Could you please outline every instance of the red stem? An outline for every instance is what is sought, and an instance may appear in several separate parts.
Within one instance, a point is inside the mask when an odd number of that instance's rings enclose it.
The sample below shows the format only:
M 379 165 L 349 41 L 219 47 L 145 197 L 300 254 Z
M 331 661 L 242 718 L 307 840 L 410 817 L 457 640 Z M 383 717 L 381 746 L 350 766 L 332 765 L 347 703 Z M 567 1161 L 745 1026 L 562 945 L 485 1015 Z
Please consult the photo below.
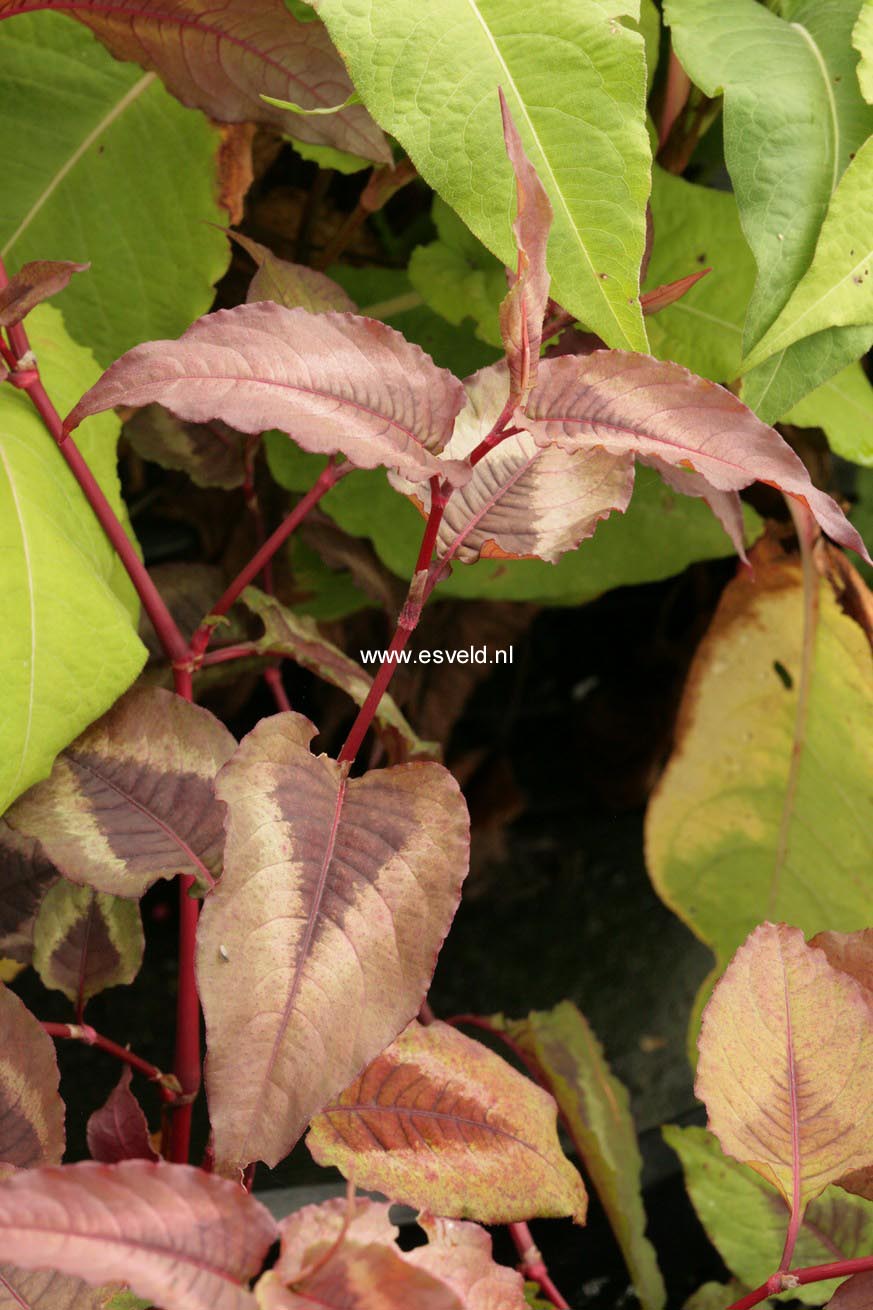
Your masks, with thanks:
M 162 1098 L 169 1102 L 175 1101 L 177 1095 L 172 1086 L 173 1078 L 126 1048 L 100 1034 L 89 1025 L 79 1024 L 74 1025 L 45 1021 L 40 1025 L 48 1035 L 56 1039 L 67 1039 L 78 1040 L 102 1050 L 159 1084 L 159 1088 Z
M 570 1310 L 569 1305 L 552 1281 L 540 1251 L 534 1243 L 527 1222 L 517 1222 L 507 1225 L 520 1259 L 520 1271 L 528 1278 L 536 1282 L 542 1291 L 557 1310 Z
M 776 1273 L 758 1288 L 748 1293 L 731 1305 L 727 1310 L 750 1310 L 768 1298 L 798 1286 L 840 1278 L 847 1278 L 855 1274 L 873 1271 L 873 1256 L 854 1258 L 794 1270 L 787 1274 Z
M 416 565 L 416 573 L 428 568 L 431 561 L 434 547 L 444 512 L 451 494 L 451 489 L 447 489 L 438 476 L 430 478 L 431 496 L 431 506 Z
M 284 688 L 282 680 L 280 667 L 272 665 L 263 670 L 263 677 L 269 688 L 280 712 L 292 711 L 292 707 Z

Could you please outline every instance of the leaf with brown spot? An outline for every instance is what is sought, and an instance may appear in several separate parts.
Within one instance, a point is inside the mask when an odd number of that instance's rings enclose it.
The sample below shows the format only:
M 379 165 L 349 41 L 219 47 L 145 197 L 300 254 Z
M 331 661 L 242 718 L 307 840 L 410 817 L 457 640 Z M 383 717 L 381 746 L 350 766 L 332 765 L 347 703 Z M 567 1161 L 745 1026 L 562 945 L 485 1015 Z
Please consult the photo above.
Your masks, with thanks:
M 144 938 L 139 906 L 137 902 L 94 891 L 92 887 L 76 885 L 62 878 L 51 887 L 44 897 L 34 924 L 33 963 L 45 986 L 63 992 L 77 1007 L 79 1014 L 89 998 L 110 987 L 132 982 L 141 967 L 144 948 Z
M 850 1169 L 873 1164 L 873 1005 L 867 992 L 854 979 L 832 967 L 823 952 L 809 947 L 799 929 L 767 923 L 756 929 L 735 955 L 704 1011 L 695 1093 L 707 1106 L 710 1128 L 727 1154 L 749 1165 L 779 1189 L 794 1214 L 801 1217 L 808 1203 Z
M 289 308 L 301 307 L 312 313 L 335 311 L 356 313 L 357 306 L 339 285 L 324 274 L 307 266 L 281 259 L 265 246 L 238 232 L 229 231 L 227 235 L 249 254 L 258 267 L 249 287 L 246 299 L 248 303 L 269 300 Z
M 0 954 L 25 964 L 31 963 L 33 949 L 33 925 L 44 895 L 58 878 L 58 872 L 45 856 L 38 842 L 15 831 L 4 818 L 0 818 Z
M 456 910 L 469 856 L 469 819 L 459 788 L 448 771 L 433 762 L 399 765 L 351 779 L 336 761 L 309 753 L 315 727 L 299 714 L 285 713 L 260 721 L 219 775 L 215 789 L 228 808 L 224 877 L 205 903 L 198 931 L 198 983 L 207 1026 L 206 1081 L 218 1168 L 229 1172 L 259 1158 L 272 1167 L 289 1152 L 309 1120 L 391 1041 L 417 1011 L 430 983 L 436 958 Z
M 90 1162 L 19 1172 L 0 1185 L 0 1260 L 14 1259 L 21 1268 L 52 1268 L 95 1284 L 118 1280 L 127 1283 L 133 1292 L 169 1310 L 255 1310 L 256 1303 L 246 1284 L 257 1272 L 276 1234 L 276 1225 L 266 1209 L 239 1186 L 189 1166 L 163 1162 L 127 1161 L 112 1166 Z
M 565 1000 L 549 1012 L 532 1012 L 523 1020 L 492 1019 L 496 1029 L 506 1032 L 557 1101 L 576 1150 L 600 1198 L 625 1259 L 637 1297 L 645 1310 L 660 1310 L 667 1298 L 653 1247 L 645 1235 L 647 1221 L 641 1198 L 641 1161 L 627 1090 L 612 1074 L 599 1041 L 574 1003 Z
M 504 1223 L 532 1218 L 572 1215 L 577 1222 L 584 1222 L 588 1201 L 581 1177 L 562 1153 L 556 1130 L 556 1106 L 550 1095 L 485 1047 L 439 1021 L 425 1027 L 414 1021 L 311 1125 L 306 1143 L 318 1164 L 336 1166 L 358 1185 L 427 1211 L 487 1223 Z
M 131 1089 L 132 1069 L 125 1065 L 118 1083 L 103 1106 L 90 1115 L 87 1125 L 87 1140 L 89 1152 L 94 1160 L 111 1164 L 127 1159 L 157 1160 L 158 1156 L 151 1144 L 146 1116 Z
M 322 635 L 315 620 L 305 615 L 297 614 L 255 587 L 248 587 L 240 598 L 260 619 L 266 631 L 254 645 L 258 653 L 283 655 L 317 674 L 321 679 L 346 692 L 356 705 L 363 705 L 373 680 L 358 664 Z M 390 695 L 386 693 L 380 700 L 373 722 L 374 729 L 383 742 L 390 763 L 403 763 L 412 759 L 433 759 L 439 756 L 439 747 L 434 743 L 422 741 L 416 734 Z
M 214 486 L 229 490 L 243 485 L 246 470 L 245 461 L 246 447 L 251 438 L 237 432 L 219 420 L 202 423 L 185 423 L 157 404 L 151 404 L 137 411 L 124 427 L 124 435 L 140 456 L 167 469 L 180 470 L 188 474 L 196 485 L 203 487 Z
M 102 891 L 130 898 L 141 896 L 154 881 L 184 873 L 209 886 L 220 869 L 223 841 L 223 809 L 214 796 L 213 776 L 234 751 L 236 741 L 211 713 L 159 688 L 136 687 L 58 756 L 49 779 L 34 786 L 5 815 L 9 823 L 23 833 L 38 836 L 46 853 L 66 878 Z
M 76 263 L 68 261 L 35 261 L 24 264 L 0 291 L 0 327 L 7 327 L 20 323 L 38 304 L 63 290 L 69 283 L 75 273 L 85 271 L 90 267 L 90 263 Z
M 65 1146 L 64 1123 L 64 1106 L 58 1091 L 59 1075 L 53 1042 L 19 998 L 4 985 L 0 983 L 0 1162 L 22 1169 L 60 1161 Z

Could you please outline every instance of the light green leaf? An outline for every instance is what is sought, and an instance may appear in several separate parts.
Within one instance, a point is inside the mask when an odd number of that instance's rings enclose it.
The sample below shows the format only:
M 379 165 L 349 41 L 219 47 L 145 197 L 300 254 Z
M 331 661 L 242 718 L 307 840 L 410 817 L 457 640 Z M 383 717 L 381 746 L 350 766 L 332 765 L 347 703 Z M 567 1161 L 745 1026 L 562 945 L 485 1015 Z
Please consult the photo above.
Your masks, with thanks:
M 332 169 L 343 174 L 353 174 L 372 167 L 372 161 L 363 158 L 330 146 L 307 143 L 289 137 L 288 139 L 296 152 L 306 161 L 313 162 L 321 169 Z
M 825 432 L 831 448 L 842 457 L 867 466 L 873 466 L 873 388 L 860 363 L 856 362 L 801 400 L 785 417 L 785 422 L 801 426 L 821 427 Z
M 499 320 L 499 306 L 508 291 L 504 266 L 472 234 L 443 200 L 436 196 L 433 208 L 433 216 L 440 239 L 413 251 L 408 270 L 410 283 L 429 307 L 456 327 L 469 318 L 475 323 L 477 337 L 503 351 Z
M 164 88 L 155 75 L 114 59 L 86 28 L 66 16 L 43 12 L 0 23 L 0 118 L 3 122 L 0 242 L 3 257 L 13 269 L 32 259 L 59 258 L 91 262 L 91 268 L 56 298 L 72 334 L 92 350 L 104 365 L 133 345 L 151 339 L 176 336 L 211 305 L 214 283 L 229 263 L 226 238 L 212 224 L 226 223 L 226 214 L 217 204 L 216 156 L 221 137 L 203 115 L 183 107 Z
M 732 194 L 689 183 L 656 167 L 653 171 L 652 212 L 655 237 L 646 283 L 647 289 L 666 284 L 708 265 L 713 270 L 677 302 L 649 318 L 648 330 L 653 353 L 660 358 L 674 360 L 702 376 L 724 383 L 736 378 L 741 360 L 742 327 L 755 279 L 755 265 L 740 224 L 736 200 Z
M 873 114 L 860 97 L 854 69 L 858 59 L 849 42 L 861 0 L 779 0 L 779 16 L 753 0 L 666 0 L 665 21 L 671 26 L 674 49 L 693 81 L 708 95 L 724 94 L 724 154 L 739 206 L 742 225 L 758 266 L 758 279 L 745 326 L 744 349 L 749 352 L 780 312 L 811 261 L 821 223 L 840 176 L 873 127 Z
M 860 87 L 865 99 L 868 103 L 873 103 L 873 0 L 864 0 L 852 34 L 852 45 L 860 54 L 857 74 Z
M 748 357 L 746 368 L 751 367 L 802 338 L 835 326 L 869 325 L 873 320 L 873 160 L 873 140 L 873 136 L 859 150 L 837 187 L 822 226 L 812 263 L 777 319 Z
M 111 548 L 59 452 L 25 394 L 7 385 L 0 386 L 0 657 L 0 813 L 28 786 L 49 773 L 55 755 L 115 701 L 137 676 L 147 655 L 136 634 L 132 591 Z M 59 312 L 43 304 L 27 319 L 47 391 L 63 414 L 100 375 L 92 356 L 66 336 Z M 122 507 L 114 457 L 120 425 L 114 415 L 106 414 L 89 420 L 77 434 L 78 444 L 117 511 Z
M 700 1286 L 684 1304 L 683 1310 L 723 1310 L 739 1299 L 745 1289 L 738 1283 L 723 1284 L 711 1281 Z M 776 1303 L 768 1299 L 763 1305 L 770 1306 Z
M 772 424 L 782 419 L 803 397 L 865 354 L 873 343 L 873 327 L 830 328 L 797 341 L 785 351 L 775 354 L 742 376 L 740 397 L 765 422 Z
M 347 62 L 353 80 L 370 112 L 403 146 L 424 178 L 504 264 L 515 267 L 516 255 L 511 229 L 515 206 L 514 181 L 504 146 L 496 89 L 502 86 L 525 148 L 548 193 L 556 216 L 548 248 L 553 296 L 612 346 L 646 350 L 646 336 L 639 304 L 637 278 L 645 241 L 645 209 L 649 188 L 650 147 L 645 125 L 646 66 L 643 37 L 618 21 L 626 13 L 636 18 L 637 5 L 583 0 L 448 0 L 427 7 L 426 16 L 405 0 L 316 0 L 314 5 Z
M 44 897 L 34 924 L 34 966 L 46 987 L 62 991 L 72 1002 L 81 1004 L 107 988 L 132 982 L 141 967 L 144 948 L 144 936 L 138 903 L 76 885 L 61 877 Z
M 305 116 L 328 116 L 338 113 L 352 105 L 361 103 L 361 99 L 358 93 L 353 91 L 343 103 L 333 106 L 311 108 L 307 109 L 291 101 L 280 99 L 263 94 L 259 97 L 265 102 L 281 109 L 286 109 Z
M 680 1156 L 689 1195 L 702 1225 L 731 1272 L 747 1287 L 759 1286 L 778 1267 L 789 1218 L 788 1210 L 780 1194 L 754 1170 L 725 1156 L 713 1135 L 701 1128 L 668 1126 L 663 1129 L 664 1140 Z M 831 1186 L 809 1205 L 799 1233 L 793 1264 L 800 1267 L 868 1255 L 873 1243 L 873 1203 Z M 793 1290 L 792 1296 L 807 1305 L 823 1305 L 835 1291 L 839 1279 L 824 1283 L 810 1284 Z
M 641 0 L 639 21 L 635 21 L 631 16 L 622 19 L 625 25 L 633 25 L 642 35 L 644 40 L 647 71 L 647 92 L 651 91 L 658 63 L 661 31 L 661 15 L 653 0 Z

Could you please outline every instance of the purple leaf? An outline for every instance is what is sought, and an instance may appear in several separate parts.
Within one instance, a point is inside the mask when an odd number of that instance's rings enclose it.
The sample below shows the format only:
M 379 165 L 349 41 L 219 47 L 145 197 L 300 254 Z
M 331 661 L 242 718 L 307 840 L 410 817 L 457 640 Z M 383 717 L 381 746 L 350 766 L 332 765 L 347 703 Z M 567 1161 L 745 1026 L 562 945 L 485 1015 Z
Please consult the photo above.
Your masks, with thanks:
M 204 424 L 184 423 L 158 405 L 149 405 L 138 411 L 125 424 L 124 435 L 139 456 L 164 468 L 185 471 L 196 485 L 203 487 L 215 486 L 229 490 L 243 485 L 246 471 L 246 445 L 252 439 L 237 432 L 219 421 Z
M 0 1163 L 22 1169 L 60 1161 L 65 1146 L 64 1123 L 64 1106 L 58 1091 L 59 1075 L 53 1042 L 20 999 L 4 985 L 0 985 Z M 0 1251 L 0 1263 L 17 1255 L 14 1250 Z
M 25 964 L 30 963 L 33 953 L 33 930 L 36 917 L 45 894 L 58 878 L 58 872 L 45 855 L 38 842 L 15 831 L 4 819 L 0 819 L 0 956 L 11 958 Z
M 66 287 L 74 274 L 89 269 L 91 264 L 65 261 L 35 261 L 23 265 L 19 272 L 10 278 L 6 286 L 0 290 L 0 327 L 7 327 L 20 323 L 36 305 L 58 293 Z
M 110 1164 L 127 1159 L 157 1160 L 158 1156 L 150 1142 L 146 1117 L 131 1089 L 132 1070 L 125 1065 L 118 1083 L 103 1106 L 90 1116 L 87 1125 L 87 1138 L 88 1148 L 94 1161 Z
M 341 453 L 359 467 L 387 466 L 412 481 L 421 481 L 440 473 L 462 483 L 470 473 L 465 466 L 436 460 L 451 435 L 454 420 L 466 398 L 461 382 L 393 329 L 378 321 L 347 314 L 310 312 L 262 302 L 213 313 L 197 321 L 178 341 L 157 341 L 135 347 L 109 368 L 68 417 L 65 428 L 72 430 L 86 417 L 118 405 L 144 405 L 157 400 L 181 418 L 199 423 L 219 419 L 250 435 L 275 428 L 288 432 L 303 449 L 317 453 Z
M 618 457 L 631 453 L 652 463 L 662 471 L 669 465 L 673 487 L 696 494 L 718 493 L 718 514 L 725 526 L 733 522 L 735 544 L 741 549 L 737 492 L 757 479 L 806 504 L 822 528 L 831 538 L 870 560 L 863 542 L 832 498 L 814 486 L 803 463 L 773 428 L 764 424 L 728 390 L 695 375 L 676 364 L 622 351 L 599 351 L 586 357 L 568 356 L 542 361 L 538 384 L 527 403 L 526 421 L 539 444 L 553 443 L 569 451 L 600 448 Z M 675 470 L 696 475 L 692 483 L 676 478 Z

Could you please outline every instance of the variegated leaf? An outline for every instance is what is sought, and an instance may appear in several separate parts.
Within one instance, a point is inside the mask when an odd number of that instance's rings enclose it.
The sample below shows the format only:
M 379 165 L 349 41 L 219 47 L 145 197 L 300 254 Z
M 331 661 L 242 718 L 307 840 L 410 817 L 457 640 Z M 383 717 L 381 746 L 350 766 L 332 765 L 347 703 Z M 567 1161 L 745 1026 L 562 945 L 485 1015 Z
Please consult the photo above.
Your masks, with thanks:
M 58 878 L 57 871 L 44 854 L 38 842 L 15 831 L 4 819 L 0 818 L 0 955 L 26 964 L 31 961 L 33 950 L 33 925 L 44 895 Z
M 22 1169 L 60 1161 L 64 1148 L 64 1107 L 58 1091 L 59 1077 L 53 1042 L 17 996 L 4 985 L 0 983 L 0 1162 Z M 15 1252 L 1 1252 L 0 1262 L 13 1256 Z
M 141 967 L 144 948 L 144 936 L 138 903 L 59 879 L 45 895 L 34 924 L 34 944 L 33 963 L 45 986 L 61 991 L 81 1010 L 90 998 L 109 987 L 132 982 Z

